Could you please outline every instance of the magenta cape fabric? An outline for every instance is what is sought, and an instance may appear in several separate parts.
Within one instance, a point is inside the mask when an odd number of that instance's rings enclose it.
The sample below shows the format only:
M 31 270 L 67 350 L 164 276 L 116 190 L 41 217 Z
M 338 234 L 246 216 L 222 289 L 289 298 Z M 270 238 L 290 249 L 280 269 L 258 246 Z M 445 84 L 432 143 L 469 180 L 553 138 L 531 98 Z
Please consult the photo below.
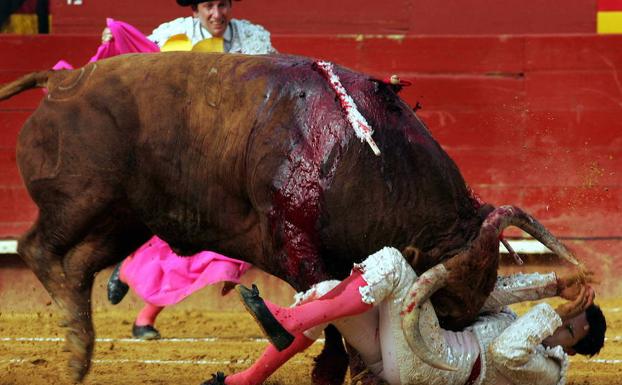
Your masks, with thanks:
M 145 301 L 158 306 L 164 306 L 176 304 L 194 292 L 208 285 L 224 281 L 230 281 L 238 283 L 240 278 L 251 265 L 245 262 L 237 260 L 209 251 L 204 251 L 189 257 L 180 257 L 173 252 L 167 243 L 155 236 L 142 246 L 132 255 L 124 261 L 121 270 L 121 276 L 138 295 Z
M 113 38 L 111 41 L 101 44 L 96 53 L 89 61 L 89 63 L 106 58 L 129 53 L 151 53 L 160 51 L 158 45 L 147 39 L 145 35 L 129 24 L 111 19 L 107 17 L 107 26 L 111 31 Z M 71 64 L 61 59 L 53 68 L 54 70 L 69 69 L 75 68 Z

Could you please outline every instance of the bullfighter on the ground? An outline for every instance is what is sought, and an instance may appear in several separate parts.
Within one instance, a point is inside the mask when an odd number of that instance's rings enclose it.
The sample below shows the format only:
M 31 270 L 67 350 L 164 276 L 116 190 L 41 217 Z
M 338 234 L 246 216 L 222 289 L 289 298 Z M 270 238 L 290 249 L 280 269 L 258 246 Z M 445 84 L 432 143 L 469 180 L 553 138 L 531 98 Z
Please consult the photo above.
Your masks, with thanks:
M 263 383 L 268 376 L 295 354 L 310 346 L 329 322 L 334 324 L 344 337 L 359 353 L 370 371 L 392 385 L 484 385 L 563 385 L 567 379 L 568 355 L 578 353 L 591 356 L 599 352 L 603 345 L 606 322 L 600 308 L 593 304 L 594 291 L 574 276 L 560 278 L 555 274 L 519 274 L 499 278 L 493 291 L 485 303 L 476 322 L 460 332 L 441 329 L 432 304 L 427 300 L 433 291 L 441 286 L 446 271 L 442 264 L 418 276 L 399 251 L 393 248 L 384 248 L 354 267 L 350 276 L 343 281 L 323 281 L 306 292 L 297 294 L 294 308 L 283 308 L 262 299 L 255 288 L 238 287 L 244 303 L 273 343 L 249 369 L 229 376 L 219 373 L 203 385 L 255 385 Z M 519 318 L 505 305 L 561 296 L 573 299 L 555 309 L 546 303 L 538 304 Z M 414 325 L 403 320 L 416 308 L 421 312 L 420 321 Z M 420 355 L 431 357 L 429 363 L 421 359 Z M 410 333 L 411 326 L 421 333 Z

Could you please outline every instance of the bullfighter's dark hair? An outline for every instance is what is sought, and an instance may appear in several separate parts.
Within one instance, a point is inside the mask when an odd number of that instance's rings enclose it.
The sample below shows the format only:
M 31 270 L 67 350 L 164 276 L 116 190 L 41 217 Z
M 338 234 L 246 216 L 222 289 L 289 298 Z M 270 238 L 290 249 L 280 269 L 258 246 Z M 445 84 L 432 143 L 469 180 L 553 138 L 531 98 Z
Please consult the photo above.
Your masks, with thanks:
M 592 304 L 586 310 L 586 318 L 589 325 L 588 334 L 572 347 L 577 353 L 591 357 L 599 353 L 604 344 L 605 334 L 607 326 L 605 317 L 599 306 Z

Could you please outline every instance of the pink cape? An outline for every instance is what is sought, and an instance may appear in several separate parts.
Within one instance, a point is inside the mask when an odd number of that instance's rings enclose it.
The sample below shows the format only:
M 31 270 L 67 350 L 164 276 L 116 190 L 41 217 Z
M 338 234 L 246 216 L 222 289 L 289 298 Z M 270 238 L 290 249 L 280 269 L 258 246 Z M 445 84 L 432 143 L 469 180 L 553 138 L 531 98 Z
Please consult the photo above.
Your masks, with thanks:
M 239 283 L 240 277 L 252 266 L 245 262 L 237 260 L 209 251 L 204 251 L 189 257 L 180 257 L 172 251 L 168 244 L 155 235 L 122 263 L 121 274 L 125 282 L 145 301 L 158 306 L 168 306 L 179 302 L 194 292 L 208 285 L 224 281 Z
M 147 37 L 134 27 L 124 22 L 116 21 L 111 18 L 106 18 L 107 26 L 111 31 L 113 38 L 111 41 L 101 44 L 96 53 L 89 61 L 89 63 L 106 58 L 129 53 L 151 53 L 160 51 L 159 46 L 147 39 Z M 60 60 L 53 68 L 54 70 L 69 69 L 74 69 L 72 65 L 64 60 Z

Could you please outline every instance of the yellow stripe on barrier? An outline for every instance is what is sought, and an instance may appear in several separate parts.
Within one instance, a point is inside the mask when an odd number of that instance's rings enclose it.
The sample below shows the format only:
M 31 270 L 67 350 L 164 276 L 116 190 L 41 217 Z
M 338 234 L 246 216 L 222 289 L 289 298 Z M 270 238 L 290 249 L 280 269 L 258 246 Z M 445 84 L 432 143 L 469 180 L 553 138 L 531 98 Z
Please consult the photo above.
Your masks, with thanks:
M 0 33 L 25 34 L 38 34 L 38 19 L 37 15 L 33 14 L 21 14 L 17 13 L 11 15 L 9 21 L 0 29 Z M 48 18 L 48 24 L 50 27 L 50 31 L 51 33 L 52 18 L 52 14 Z
M 597 13 L 597 33 L 602 34 L 609 34 L 622 33 L 622 11 L 609 11 L 605 12 L 603 11 Z
M 32 14 L 12 14 L 9 21 L 2 29 L 2 33 L 29 34 L 38 34 L 38 19 L 36 15 Z

